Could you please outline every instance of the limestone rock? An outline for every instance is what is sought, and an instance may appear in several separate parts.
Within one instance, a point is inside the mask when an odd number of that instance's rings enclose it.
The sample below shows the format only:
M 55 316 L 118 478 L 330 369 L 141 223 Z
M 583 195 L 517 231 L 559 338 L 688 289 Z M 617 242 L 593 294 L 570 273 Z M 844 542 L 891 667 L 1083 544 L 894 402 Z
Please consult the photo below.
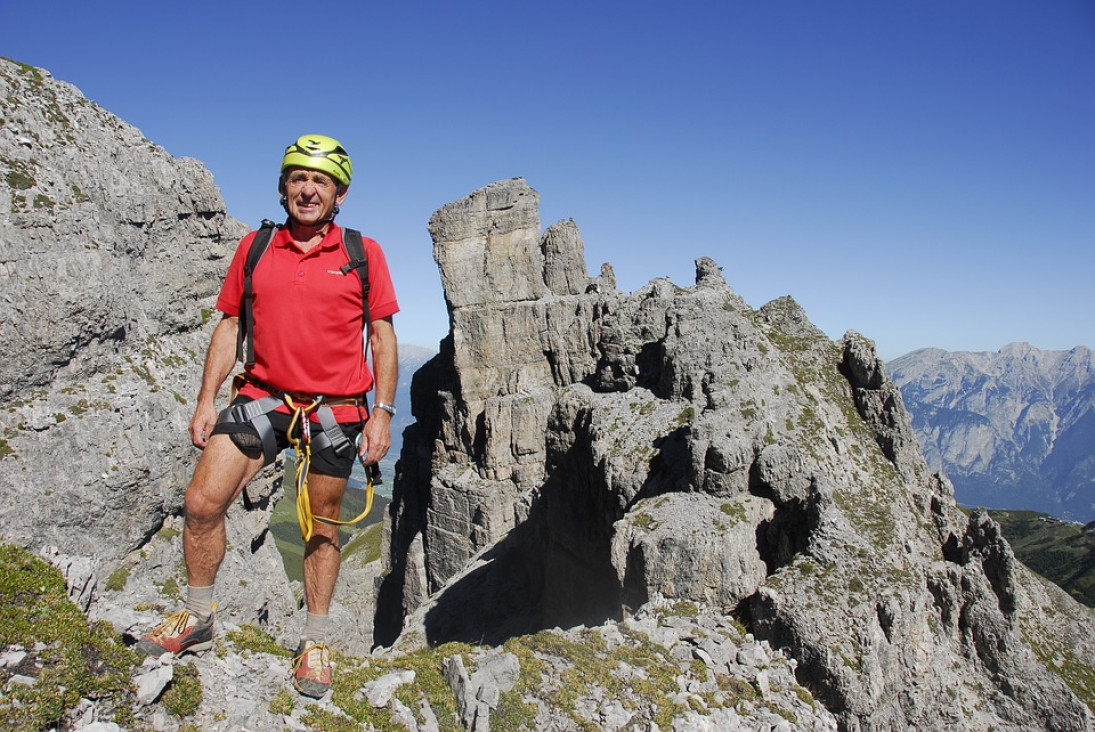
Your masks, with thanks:
M 46 547 L 64 570 L 75 599 L 94 616 L 108 618 L 125 632 L 147 631 L 161 609 L 174 609 L 184 578 L 178 534 L 183 495 L 197 456 L 187 432 L 213 322 L 214 301 L 235 245 L 248 228 L 230 217 L 209 172 L 196 160 L 173 157 L 133 128 L 45 71 L 0 58 L 0 178 L 9 184 L 0 195 L 0 326 L 6 356 L 0 361 L 0 448 L 1 538 L 39 551 Z M 273 631 L 285 633 L 296 604 L 266 525 L 269 512 L 281 494 L 280 477 L 270 474 L 251 487 L 229 516 L 230 550 L 218 586 L 224 618 L 256 623 L 265 618 Z M 134 614 L 135 605 L 152 609 Z
M 437 211 L 430 226 L 450 313 L 450 333 L 437 357 L 414 377 L 413 404 L 418 423 L 405 437 L 385 551 L 390 572 L 381 585 L 375 638 L 396 651 L 451 641 L 495 644 L 545 627 L 604 627 L 660 602 L 702 603 L 744 620 L 760 643 L 789 650 L 797 677 L 846 729 L 1090 729 L 1093 614 L 1024 569 L 987 516 L 961 514 L 946 477 L 931 472 L 920 453 L 905 404 L 868 338 L 853 332 L 832 343 L 790 297 L 753 309 L 729 287 L 717 263 L 700 257 L 693 288 L 658 279 L 628 296 L 616 291 L 608 266 L 599 278 L 585 278 L 575 224 L 556 224 L 540 235 L 535 192 L 516 179 L 493 184 Z M 699 644 L 672 652 L 745 677 L 763 699 L 778 688 L 756 645 L 734 651 Z M 590 724 L 623 725 L 613 698 L 583 700 Z M 723 708 L 719 723 L 762 729 L 756 711 L 739 720 Z M 715 717 L 675 720 L 674 729 L 704 729 Z

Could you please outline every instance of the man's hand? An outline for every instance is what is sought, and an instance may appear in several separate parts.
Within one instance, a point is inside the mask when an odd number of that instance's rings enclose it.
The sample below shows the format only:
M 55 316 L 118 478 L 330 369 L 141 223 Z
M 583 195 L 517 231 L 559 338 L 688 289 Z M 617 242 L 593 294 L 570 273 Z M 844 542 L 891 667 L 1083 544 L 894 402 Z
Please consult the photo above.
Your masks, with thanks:
M 374 409 L 372 414 L 366 422 L 362 435 L 359 453 L 364 465 L 378 464 L 387 454 L 391 446 L 390 424 L 391 418 L 390 414 L 384 410 Z
M 203 449 L 207 444 L 218 417 L 217 412 L 212 404 L 200 402 L 189 424 L 189 430 L 193 446 Z

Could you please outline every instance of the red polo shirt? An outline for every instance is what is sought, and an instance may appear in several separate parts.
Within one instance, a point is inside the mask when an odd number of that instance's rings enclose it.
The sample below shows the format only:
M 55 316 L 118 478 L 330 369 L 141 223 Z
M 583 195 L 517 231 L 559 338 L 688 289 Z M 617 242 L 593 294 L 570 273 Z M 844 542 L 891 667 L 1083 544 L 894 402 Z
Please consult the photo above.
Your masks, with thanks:
M 333 224 L 321 243 L 304 252 L 294 243 L 287 228 L 278 229 L 252 275 L 255 364 L 247 370 L 254 377 L 282 390 L 335 397 L 359 396 L 372 389 L 373 377 L 365 360 L 361 281 L 354 271 L 344 275 L 340 269 L 348 260 L 339 226 Z M 363 237 L 370 284 L 368 300 L 370 317 L 375 321 L 393 315 L 399 309 L 385 257 L 377 241 Z M 242 240 L 235 253 L 215 307 L 229 316 L 239 316 L 241 309 L 245 260 L 256 233 L 252 232 Z M 359 412 L 352 407 L 334 407 L 338 421 L 357 421 Z M 260 397 L 266 393 L 250 385 L 240 390 L 245 396 Z

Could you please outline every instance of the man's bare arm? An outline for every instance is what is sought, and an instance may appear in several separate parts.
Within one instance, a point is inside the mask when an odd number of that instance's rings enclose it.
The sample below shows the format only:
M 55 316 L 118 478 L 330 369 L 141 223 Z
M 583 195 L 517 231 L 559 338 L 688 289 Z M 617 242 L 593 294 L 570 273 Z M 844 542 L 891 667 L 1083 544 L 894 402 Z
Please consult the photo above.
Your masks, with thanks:
M 375 382 L 374 401 L 390 404 L 394 402 L 398 378 L 398 345 L 391 316 L 371 322 L 370 333 Z M 384 410 L 374 408 L 366 424 L 363 434 L 360 452 L 366 464 L 378 463 L 387 453 L 391 445 L 390 421 L 392 416 Z
M 196 447 L 204 448 L 216 422 L 218 414 L 215 403 L 217 393 L 236 364 L 236 346 L 239 325 L 237 317 L 225 316 L 217 325 L 212 335 L 206 356 L 201 386 L 199 391 L 197 405 L 189 426 L 192 442 Z

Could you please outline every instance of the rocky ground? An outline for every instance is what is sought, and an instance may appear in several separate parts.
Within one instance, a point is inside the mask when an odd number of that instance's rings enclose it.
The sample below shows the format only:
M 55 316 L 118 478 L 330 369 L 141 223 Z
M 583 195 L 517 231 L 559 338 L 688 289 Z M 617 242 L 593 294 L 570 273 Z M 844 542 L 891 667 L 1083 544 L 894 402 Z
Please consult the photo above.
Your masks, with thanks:
M 133 659 L 131 691 L 97 699 L 89 695 L 72 706 L 55 728 L 99 732 L 128 729 L 179 732 L 186 730 L 456 730 L 729 730 L 836 730 L 837 720 L 795 680 L 796 660 L 756 638 L 727 616 L 689 602 L 650 602 L 628 619 L 592 628 L 553 629 L 511 639 L 498 648 L 456 644 L 398 652 L 380 650 L 361 656 L 335 653 L 336 675 L 332 690 L 318 701 L 299 696 L 290 684 L 291 653 L 258 627 L 219 622 L 215 648 L 198 656 Z M 46 644 L 22 645 L 9 642 L 0 648 L 0 720 L 9 718 L 12 689 L 51 683 L 36 659 L 47 659 Z M 125 643 L 134 642 L 132 620 L 152 622 L 157 613 L 144 606 L 111 613 Z M 56 554 L 50 560 L 69 569 L 70 581 L 81 575 Z M 70 583 L 69 592 L 78 599 L 81 585 Z

